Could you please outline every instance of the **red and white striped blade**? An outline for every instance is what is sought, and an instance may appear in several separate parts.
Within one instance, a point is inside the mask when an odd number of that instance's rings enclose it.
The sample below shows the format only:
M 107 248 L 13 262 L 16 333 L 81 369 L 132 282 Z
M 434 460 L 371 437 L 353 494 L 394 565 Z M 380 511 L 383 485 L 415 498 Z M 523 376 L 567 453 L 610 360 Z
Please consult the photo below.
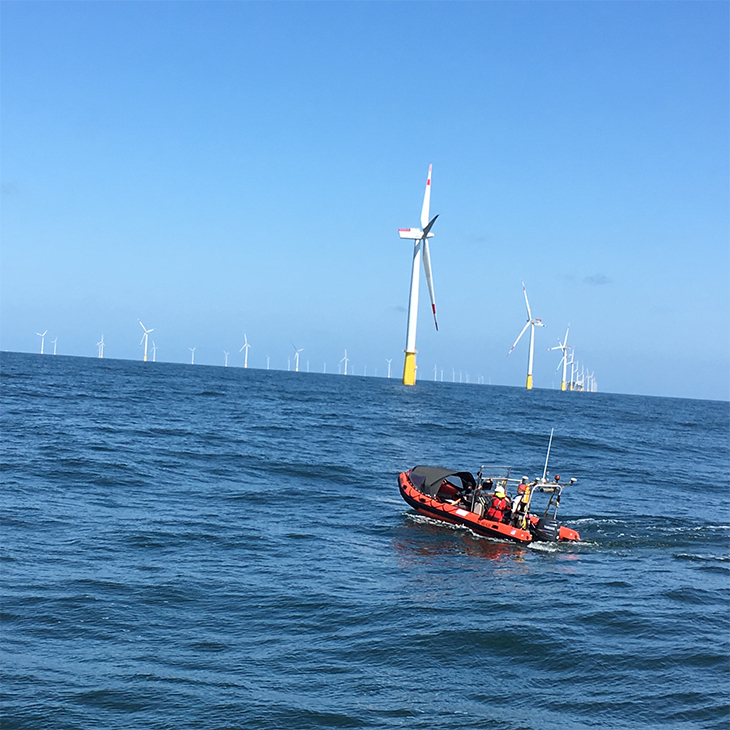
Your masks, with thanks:
M 432 165 L 430 165 L 428 175 L 422 210 L 421 217 L 421 224 L 422 228 L 426 227 L 429 221 L 430 202 L 431 190 L 431 183 Z
M 514 349 L 525 332 L 532 322 L 528 321 L 525 325 L 524 327 L 515 341 L 507 355 L 508 357 Z
M 522 284 L 523 291 L 528 315 L 528 320 L 532 319 L 530 307 L 528 298 L 527 296 L 525 284 L 523 280 L 521 280 Z
M 428 242 L 427 238 L 424 237 L 423 242 L 423 263 L 432 309 L 436 329 L 438 332 L 438 324 L 436 314 L 435 298 L 433 285 L 432 272 Z

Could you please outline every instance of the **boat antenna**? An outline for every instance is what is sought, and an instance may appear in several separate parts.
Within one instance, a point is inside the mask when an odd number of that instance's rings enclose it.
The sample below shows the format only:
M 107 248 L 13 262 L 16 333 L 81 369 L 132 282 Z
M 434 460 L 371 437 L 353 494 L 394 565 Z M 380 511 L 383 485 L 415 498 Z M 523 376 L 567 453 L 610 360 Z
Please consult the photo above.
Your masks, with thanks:
M 554 428 L 551 428 L 551 432 L 546 457 L 543 473 L 541 481 L 543 482 L 546 480 L 548 464 L 550 453 L 553 436 Z

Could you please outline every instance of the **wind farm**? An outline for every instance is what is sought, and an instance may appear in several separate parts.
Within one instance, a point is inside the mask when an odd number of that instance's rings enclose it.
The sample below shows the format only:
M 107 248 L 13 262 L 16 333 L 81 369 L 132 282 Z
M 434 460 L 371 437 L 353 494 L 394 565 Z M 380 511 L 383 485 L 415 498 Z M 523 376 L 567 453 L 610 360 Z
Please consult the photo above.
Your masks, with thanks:
M 402 382 L 406 386 L 414 386 L 418 379 L 416 339 L 418 317 L 421 265 L 426 279 L 435 332 L 439 333 L 429 241 L 434 236 L 433 227 L 439 215 L 430 216 L 433 166 L 429 164 L 420 217 L 420 227 L 398 228 L 399 239 L 413 241 L 408 298 Z M 545 349 L 549 352 L 560 351 L 561 357 L 556 370 L 563 370 L 559 387 L 561 391 L 596 392 L 598 388 L 595 373 L 576 360 L 574 345 L 568 343 L 570 328 L 568 324 L 563 339 L 558 338 L 558 345 Z M 529 329 L 525 389 L 529 391 L 535 387 L 535 347 L 537 329 L 547 327 L 543 319 L 533 315 L 525 281 L 521 279 L 526 321 L 507 354 L 509 358 Z M 366 359 L 360 367 L 349 356 L 346 348 L 338 363 L 338 373 L 353 376 L 359 371 L 362 377 L 369 377 Z M 291 349 L 286 357 L 286 370 L 300 373 L 300 356 L 304 349 L 290 341 Z M 470 373 L 463 367 L 450 364 L 452 384 L 472 384 Z M 443 353 L 437 362 L 434 356 L 429 357 L 433 374 L 432 383 L 444 383 Z M 138 322 L 143 332 L 139 345 L 143 350 L 143 362 L 148 363 L 149 336 L 155 328 L 147 328 L 139 318 Z M 242 369 L 248 369 L 251 345 L 245 332 L 238 355 L 243 354 Z M 478 372 L 474 379 L 475 385 L 493 385 L 491 373 Z M 101 339 L 97 344 L 97 357 L 103 359 L 105 342 L 103 334 Z M 391 379 L 392 357 L 385 357 L 387 368 L 384 378 Z M 230 350 L 223 349 L 223 367 L 229 367 Z M 43 355 L 46 330 L 35 334 L 40 337 L 40 351 Z M 188 347 L 191 365 L 195 364 L 196 347 Z M 152 362 L 156 362 L 157 345 L 152 341 Z M 270 369 L 271 356 L 266 355 L 266 370 Z M 507 310 L 501 307 L 500 314 L 506 318 Z M 323 374 L 327 373 L 326 358 L 323 367 Z M 459 282 L 448 282 L 452 286 L 459 286 Z M 308 359 L 305 373 L 310 372 Z M 371 377 L 377 377 L 377 369 Z M 55 351 L 57 337 L 53 342 Z

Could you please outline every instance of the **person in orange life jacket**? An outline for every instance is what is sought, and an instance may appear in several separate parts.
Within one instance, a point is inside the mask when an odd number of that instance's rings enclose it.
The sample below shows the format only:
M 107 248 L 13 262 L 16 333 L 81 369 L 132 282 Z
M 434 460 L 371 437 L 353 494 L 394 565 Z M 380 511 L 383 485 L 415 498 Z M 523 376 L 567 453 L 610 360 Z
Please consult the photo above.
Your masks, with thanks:
M 498 522 L 502 522 L 509 518 L 510 510 L 510 502 L 504 490 L 503 486 L 499 485 L 496 488 L 489 507 L 485 515 L 486 519 Z

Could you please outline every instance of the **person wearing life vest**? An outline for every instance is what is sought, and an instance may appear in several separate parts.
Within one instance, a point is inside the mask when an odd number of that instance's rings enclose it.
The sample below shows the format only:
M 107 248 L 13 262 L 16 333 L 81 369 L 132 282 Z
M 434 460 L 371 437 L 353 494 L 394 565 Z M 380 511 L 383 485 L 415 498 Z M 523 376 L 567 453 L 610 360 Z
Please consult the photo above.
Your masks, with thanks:
M 488 509 L 484 518 L 497 522 L 503 522 L 509 514 L 510 508 L 510 502 L 504 490 L 504 486 L 498 485 L 496 488 Z
M 522 477 L 521 483 L 518 485 L 517 494 L 512 505 L 512 523 L 516 526 L 520 527 L 524 529 L 526 525 L 526 519 L 530 493 L 530 487 L 527 477 Z

